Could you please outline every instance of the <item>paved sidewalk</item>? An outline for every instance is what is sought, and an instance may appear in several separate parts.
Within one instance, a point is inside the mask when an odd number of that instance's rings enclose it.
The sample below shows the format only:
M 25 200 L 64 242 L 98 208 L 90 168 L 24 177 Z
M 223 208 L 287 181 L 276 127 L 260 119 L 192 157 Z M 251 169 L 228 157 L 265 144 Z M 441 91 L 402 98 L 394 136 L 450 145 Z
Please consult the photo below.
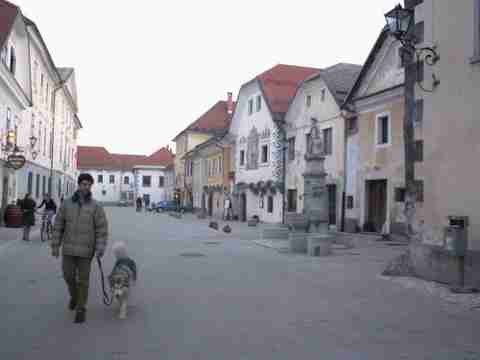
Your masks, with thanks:
M 22 240 L 23 234 L 23 228 L 14 228 L 0 227 L 0 250 L 4 246 L 14 241 L 18 241 Z M 40 226 L 36 225 L 31 231 L 30 236 L 30 240 L 36 240 L 40 235 Z

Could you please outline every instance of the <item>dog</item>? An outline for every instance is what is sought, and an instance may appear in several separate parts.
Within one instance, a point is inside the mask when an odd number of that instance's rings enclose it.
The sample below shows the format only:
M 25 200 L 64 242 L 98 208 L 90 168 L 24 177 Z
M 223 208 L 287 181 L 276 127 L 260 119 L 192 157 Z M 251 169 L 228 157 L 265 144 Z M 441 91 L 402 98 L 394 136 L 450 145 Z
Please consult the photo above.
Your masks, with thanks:
M 131 286 L 135 285 L 137 278 L 137 267 L 135 262 L 127 254 L 125 243 L 121 242 L 116 242 L 113 246 L 113 250 L 116 260 L 116 262 L 109 277 L 109 282 L 111 290 L 112 298 L 118 302 L 119 306 L 119 319 L 126 319 L 127 315 L 128 300 L 131 290 Z

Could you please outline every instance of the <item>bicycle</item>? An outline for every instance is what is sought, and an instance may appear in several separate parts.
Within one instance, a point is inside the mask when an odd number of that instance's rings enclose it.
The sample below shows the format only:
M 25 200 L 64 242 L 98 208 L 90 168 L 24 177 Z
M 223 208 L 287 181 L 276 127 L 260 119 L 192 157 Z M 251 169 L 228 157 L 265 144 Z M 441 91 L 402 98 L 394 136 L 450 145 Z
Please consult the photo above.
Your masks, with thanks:
M 53 225 L 49 219 L 48 216 L 48 212 L 43 212 L 41 213 L 42 217 L 42 222 L 40 235 L 42 243 L 43 242 L 44 242 L 46 237 L 50 241 L 53 237 Z

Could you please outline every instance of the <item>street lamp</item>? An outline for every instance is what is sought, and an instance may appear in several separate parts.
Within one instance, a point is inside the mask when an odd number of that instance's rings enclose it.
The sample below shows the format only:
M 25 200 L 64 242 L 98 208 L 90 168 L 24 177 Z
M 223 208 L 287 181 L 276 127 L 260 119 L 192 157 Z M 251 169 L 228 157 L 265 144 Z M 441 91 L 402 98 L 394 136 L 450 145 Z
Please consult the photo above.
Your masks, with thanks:
M 395 8 L 385 14 L 388 29 L 390 34 L 402 44 L 404 49 L 408 54 L 410 59 L 416 56 L 417 72 L 421 71 L 420 65 L 422 58 L 427 65 L 432 66 L 440 59 L 435 47 L 428 47 L 416 48 L 415 45 L 418 39 L 415 36 L 412 31 L 414 20 L 414 11 L 411 9 L 407 9 L 398 4 Z M 433 82 L 432 89 L 428 89 L 423 86 L 421 80 L 417 77 L 416 82 L 423 91 L 428 92 L 433 92 L 436 87 L 441 83 L 436 77 L 435 74 L 432 74 Z

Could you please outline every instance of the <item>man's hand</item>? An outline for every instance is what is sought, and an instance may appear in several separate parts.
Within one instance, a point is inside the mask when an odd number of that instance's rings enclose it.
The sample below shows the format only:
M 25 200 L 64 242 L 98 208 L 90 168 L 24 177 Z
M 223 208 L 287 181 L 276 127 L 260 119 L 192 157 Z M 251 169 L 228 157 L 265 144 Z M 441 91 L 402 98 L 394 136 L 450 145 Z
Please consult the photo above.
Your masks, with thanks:
M 59 247 L 52 247 L 52 256 L 56 257 L 57 259 L 59 256 Z

